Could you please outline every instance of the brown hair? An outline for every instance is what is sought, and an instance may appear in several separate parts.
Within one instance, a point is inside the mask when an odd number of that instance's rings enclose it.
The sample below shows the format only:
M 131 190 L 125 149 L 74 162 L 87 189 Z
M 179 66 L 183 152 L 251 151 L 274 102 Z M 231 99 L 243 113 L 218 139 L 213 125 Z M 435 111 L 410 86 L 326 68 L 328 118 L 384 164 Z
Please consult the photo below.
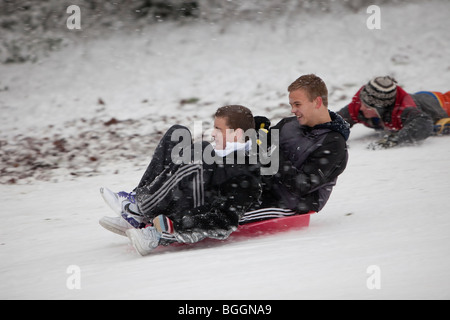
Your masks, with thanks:
M 307 74 L 309 75 L 304 75 L 295 80 L 288 88 L 288 92 L 290 92 L 301 89 L 305 90 L 311 102 L 315 99 L 320 96 L 322 99 L 324 107 L 328 107 L 328 91 L 325 82 L 319 77 L 313 74 Z
M 227 119 L 227 126 L 234 130 L 241 128 L 244 132 L 250 129 L 255 129 L 255 123 L 253 115 L 251 111 L 247 108 L 243 106 L 239 105 L 228 105 L 220 108 L 215 112 L 215 117 L 221 117 Z

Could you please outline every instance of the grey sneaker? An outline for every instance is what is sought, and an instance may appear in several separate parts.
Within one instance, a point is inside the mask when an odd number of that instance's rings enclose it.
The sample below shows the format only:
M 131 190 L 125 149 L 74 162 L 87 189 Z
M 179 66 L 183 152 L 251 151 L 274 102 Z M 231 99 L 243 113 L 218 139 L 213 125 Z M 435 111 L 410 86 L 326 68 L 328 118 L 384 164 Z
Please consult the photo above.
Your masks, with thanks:
M 153 227 L 149 227 L 151 226 L 141 229 L 134 229 L 134 228 L 126 230 L 126 234 L 131 241 L 132 244 L 138 253 L 143 256 L 147 255 L 153 251 L 159 244 L 162 234 Z

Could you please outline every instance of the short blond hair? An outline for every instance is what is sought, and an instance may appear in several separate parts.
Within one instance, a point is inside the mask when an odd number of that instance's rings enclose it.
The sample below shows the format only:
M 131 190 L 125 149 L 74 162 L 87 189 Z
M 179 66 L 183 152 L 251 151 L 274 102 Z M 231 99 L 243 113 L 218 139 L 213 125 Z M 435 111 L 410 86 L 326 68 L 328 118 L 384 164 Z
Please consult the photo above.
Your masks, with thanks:
M 318 97 L 322 97 L 323 105 L 328 108 L 328 91 L 325 82 L 319 77 L 313 74 L 307 74 L 309 75 L 304 75 L 295 80 L 288 88 L 288 92 L 290 92 L 301 89 L 305 90 L 311 102 Z

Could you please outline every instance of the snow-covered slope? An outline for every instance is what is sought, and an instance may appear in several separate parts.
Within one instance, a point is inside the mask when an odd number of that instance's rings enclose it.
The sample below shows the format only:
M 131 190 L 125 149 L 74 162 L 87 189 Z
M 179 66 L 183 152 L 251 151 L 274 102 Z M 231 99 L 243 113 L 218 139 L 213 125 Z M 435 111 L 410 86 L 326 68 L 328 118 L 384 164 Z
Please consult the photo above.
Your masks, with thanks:
M 408 92 L 424 90 L 450 91 L 450 22 L 447 17 L 450 7 L 448 1 L 430 1 L 422 5 L 382 6 L 382 30 L 367 30 L 365 11 L 343 15 L 329 13 L 284 17 L 263 23 L 198 24 L 182 26 L 167 23 L 150 28 L 137 35 L 112 34 L 101 40 L 88 40 L 69 47 L 35 64 L 0 65 L 0 138 L 2 151 L 24 152 L 24 137 L 32 138 L 49 151 L 43 160 L 57 163 L 57 168 L 39 167 L 40 173 L 19 177 L 17 170 L 31 170 L 22 163 L 2 171 L 2 182 L 14 180 L 13 184 L 0 184 L 1 215 L 0 238 L 0 299 L 7 299 L 281 299 L 335 299 L 450 298 L 450 282 L 446 274 L 450 267 L 450 220 L 448 202 L 450 187 L 450 136 L 433 137 L 418 145 L 378 151 L 367 150 L 366 145 L 378 137 L 372 130 L 354 126 L 349 142 L 350 161 L 324 210 L 312 217 L 310 227 L 304 230 L 221 245 L 176 249 L 143 258 L 136 253 L 125 238 L 107 232 L 97 224 L 100 217 L 114 214 L 102 201 L 98 190 L 103 184 L 115 190 L 133 188 L 146 166 L 159 133 L 176 121 L 193 127 L 196 120 L 209 120 L 217 107 L 229 103 L 239 103 L 250 107 L 255 113 L 269 115 L 274 122 L 288 114 L 286 87 L 301 74 L 316 73 L 327 82 L 330 93 L 330 108 L 335 111 L 344 106 L 360 86 L 376 75 L 392 74 Z M 69 148 L 82 138 L 79 132 L 96 133 L 75 151 L 83 157 L 52 155 L 55 139 L 65 139 L 65 148 Z M 368 289 L 371 266 L 379 267 L 381 288 Z M 70 266 L 78 266 L 81 288 L 69 290 L 72 277 Z M 112 117 L 120 123 L 105 126 Z M 105 145 L 114 143 L 114 148 L 105 151 Z

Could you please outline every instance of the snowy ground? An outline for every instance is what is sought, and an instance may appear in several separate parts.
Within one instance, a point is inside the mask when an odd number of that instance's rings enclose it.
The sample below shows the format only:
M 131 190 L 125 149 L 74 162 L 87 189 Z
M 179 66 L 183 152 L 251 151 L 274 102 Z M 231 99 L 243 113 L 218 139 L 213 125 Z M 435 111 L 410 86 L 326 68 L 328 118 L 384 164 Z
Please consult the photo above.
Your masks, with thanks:
M 0 129 L 1 163 L 0 292 L 0 299 L 374 299 L 450 299 L 450 284 L 447 275 L 450 265 L 450 218 L 447 204 L 450 187 L 450 136 L 432 137 L 419 145 L 376 151 L 366 149 L 367 144 L 378 138 L 375 133 L 363 127 L 354 127 L 349 141 L 350 161 L 325 209 L 312 217 L 310 227 L 304 230 L 222 245 L 174 250 L 142 258 L 132 248 L 126 239 L 104 231 L 96 222 L 104 215 L 112 215 L 97 191 L 103 184 L 115 190 L 133 188 L 150 158 L 151 151 L 162 132 L 171 124 L 177 122 L 194 127 L 194 120 L 210 121 L 216 107 L 230 103 L 239 103 L 250 107 L 255 113 L 268 115 L 274 122 L 288 114 L 286 87 L 301 74 L 316 73 L 327 82 L 330 93 L 330 109 L 337 110 L 345 105 L 360 86 L 376 75 L 392 74 L 408 92 L 424 90 L 448 91 L 450 82 L 450 22 L 448 15 L 450 4 L 446 1 L 431 1 L 421 5 L 382 6 L 382 30 L 367 30 L 365 11 L 347 14 L 301 15 L 264 23 L 198 24 L 181 27 L 167 23 L 131 35 L 111 34 L 100 40 L 86 39 L 34 64 L 0 65 Z M 78 266 L 81 288 L 72 290 L 66 285 L 72 274 L 66 272 L 70 266 Z M 371 265 L 380 269 L 380 288 L 370 290 L 367 285 Z

